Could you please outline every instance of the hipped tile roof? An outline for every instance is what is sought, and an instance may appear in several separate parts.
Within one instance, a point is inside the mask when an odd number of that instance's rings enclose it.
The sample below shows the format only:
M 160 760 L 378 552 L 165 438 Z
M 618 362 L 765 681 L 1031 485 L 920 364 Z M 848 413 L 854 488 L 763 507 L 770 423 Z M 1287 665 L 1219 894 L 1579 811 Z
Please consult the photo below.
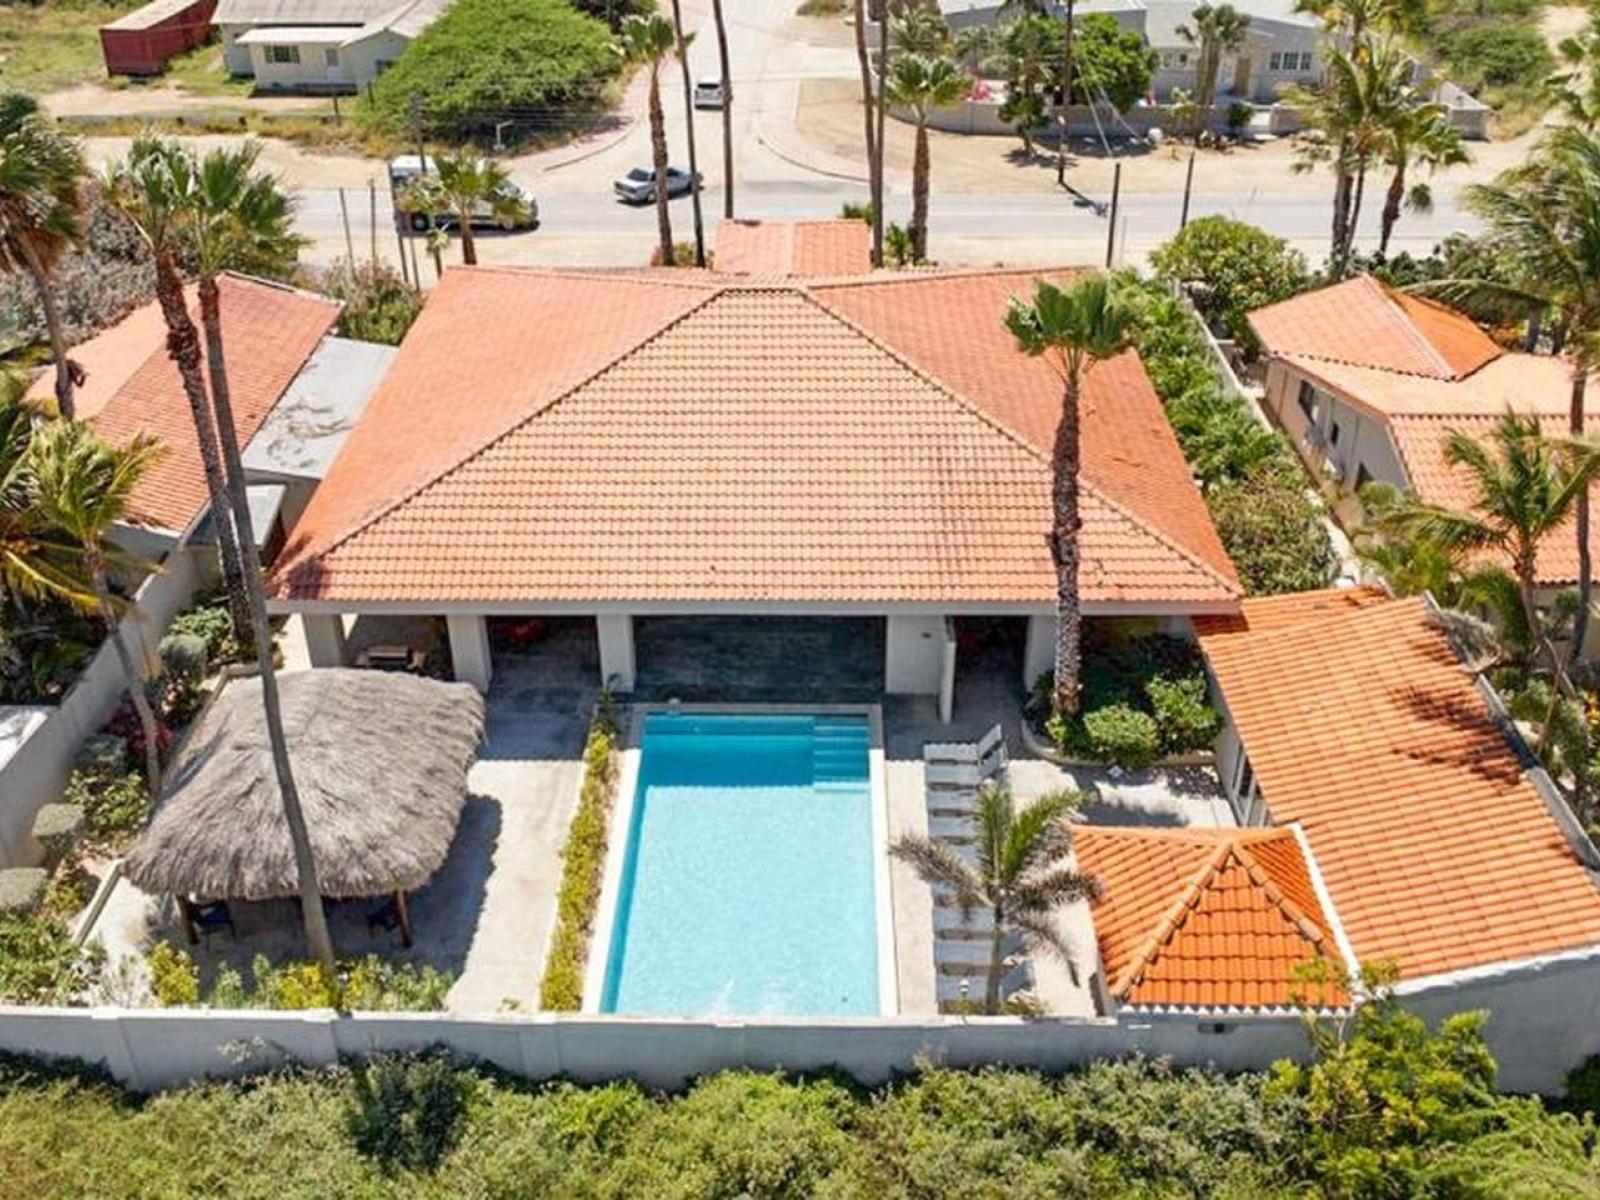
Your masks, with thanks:
M 1061 384 L 1047 365 L 1019 354 L 999 324 L 1010 291 L 1026 291 L 1029 277 L 927 276 L 894 286 L 886 299 L 872 283 L 728 282 L 699 273 L 575 273 L 478 269 L 447 271 L 341 455 L 292 534 L 273 584 L 286 599 L 478 601 L 724 600 L 822 602 L 1051 602 L 1055 581 L 1045 541 L 1050 521 L 1049 442 Z M 1084 415 L 1084 598 L 1094 601 L 1178 602 L 1227 611 L 1240 588 L 1138 360 L 1132 353 L 1090 369 Z M 945 347 L 954 306 L 967 344 Z
M 129 508 L 130 523 L 178 534 L 187 530 L 208 504 L 209 497 L 189 404 L 176 365 L 167 354 L 166 326 L 154 301 L 70 352 L 88 373 L 85 413 L 97 432 L 115 444 L 124 444 L 143 432 L 155 436 L 166 448 L 136 487 Z M 219 277 L 220 305 L 232 409 L 241 449 L 246 445 L 337 319 L 339 305 L 335 301 L 280 285 L 232 275 Z M 31 394 L 48 396 L 54 375 L 47 373 Z M 191 313 L 198 327 L 200 317 L 194 287 L 187 290 Z
M 1450 646 L 1419 599 L 1388 599 L 1372 588 L 1245 601 L 1241 616 L 1197 619 L 1199 640 L 1246 752 L 1273 823 L 1300 823 L 1356 957 L 1364 963 L 1391 961 L 1410 979 L 1600 944 L 1600 893 Z
M 1293 829 L 1191 829 L 1167 830 L 1085 826 L 1074 833 L 1078 867 L 1098 877 L 1103 891 L 1093 907 L 1093 919 L 1109 992 L 1120 1004 L 1214 1009 L 1284 1007 L 1301 1001 L 1323 1005 L 1342 1003 L 1347 997 L 1336 983 L 1315 984 L 1294 979 L 1298 968 L 1321 959 L 1331 964 L 1331 980 L 1342 979 L 1347 972 Z
M 719 225 L 715 240 L 713 264 L 717 273 L 762 276 L 814 277 L 860 275 L 870 271 L 870 228 L 861 220 L 767 221 L 724 219 Z

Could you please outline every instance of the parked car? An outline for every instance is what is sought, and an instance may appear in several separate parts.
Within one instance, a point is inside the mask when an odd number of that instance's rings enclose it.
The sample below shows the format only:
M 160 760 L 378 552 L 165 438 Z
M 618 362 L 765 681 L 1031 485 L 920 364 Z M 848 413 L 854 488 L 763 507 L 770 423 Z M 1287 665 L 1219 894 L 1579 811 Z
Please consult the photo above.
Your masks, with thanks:
M 696 82 L 693 95 L 693 103 L 696 108 L 721 109 L 726 102 L 726 94 L 723 81 L 720 77 L 703 77 Z
M 629 203 L 648 203 L 655 199 L 655 174 L 652 167 L 636 167 L 614 182 L 616 194 Z M 700 183 L 699 175 L 691 177 L 690 173 L 681 169 L 669 166 L 666 175 L 666 190 L 669 197 L 686 194 Z
M 539 226 L 538 206 L 534 197 L 512 181 L 507 181 L 505 189 L 522 202 L 524 218 L 510 226 L 496 216 L 491 205 L 481 204 L 474 210 L 471 220 L 474 228 L 510 228 L 533 229 Z M 410 154 L 396 157 L 389 162 L 389 173 L 392 189 L 398 200 L 405 191 L 436 169 L 432 158 Z M 413 230 L 424 232 L 433 227 L 454 228 L 458 222 L 455 214 L 448 212 L 429 213 L 415 211 L 407 213 L 397 213 L 398 218 L 407 222 Z

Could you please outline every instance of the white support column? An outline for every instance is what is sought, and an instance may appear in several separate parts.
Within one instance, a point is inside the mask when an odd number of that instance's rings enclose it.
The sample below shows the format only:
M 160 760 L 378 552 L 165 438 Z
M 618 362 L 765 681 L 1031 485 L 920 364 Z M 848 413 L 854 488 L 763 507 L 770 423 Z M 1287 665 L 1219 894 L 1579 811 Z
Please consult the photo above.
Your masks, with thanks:
M 942 668 L 939 698 L 939 713 L 941 721 L 946 724 L 950 723 L 953 717 L 958 651 L 958 641 L 954 620 L 947 617 L 944 621 L 944 639 L 942 647 Z
M 470 682 L 482 692 L 487 692 L 492 678 L 492 657 L 488 637 L 486 619 L 480 614 L 451 614 L 446 617 L 455 677 L 458 681 Z
M 889 615 L 886 619 L 885 658 L 885 691 L 890 694 L 929 695 L 941 695 L 944 673 L 944 651 L 948 620 L 942 615 Z
M 617 692 L 630 694 L 635 688 L 636 665 L 632 615 L 627 613 L 605 612 L 596 615 L 600 660 L 601 686 Z
M 1036 679 L 1041 675 L 1050 673 L 1054 667 L 1056 621 L 1053 613 L 1045 614 L 1034 614 L 1029 617 L 1025 645 L 1023 672 L 1023 686 L 1025 691 L 1031 689 Z
M 349 663 L 343 615 L 338 614 L 306 613 L 300 616 L 309 660 L 313 668 L 340 667 Z

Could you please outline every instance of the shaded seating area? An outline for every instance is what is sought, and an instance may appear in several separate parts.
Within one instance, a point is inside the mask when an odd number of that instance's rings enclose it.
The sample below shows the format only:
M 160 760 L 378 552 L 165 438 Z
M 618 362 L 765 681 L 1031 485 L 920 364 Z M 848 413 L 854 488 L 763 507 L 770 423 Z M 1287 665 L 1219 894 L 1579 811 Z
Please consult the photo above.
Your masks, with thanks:
M 374 900 L 367 916 L 368 932 L 398 930 L 407 947 L 413 939 L 407 899 L 443 866 L 456 835 L 467 793 L 467 776 L 484 735 L 484 699 L 472 686 L 397 673 L 352 669 L 316 669 L 279 675 L 282 721 L 324 900 Z M 189 941 L 236 928 L 232 903 L 296 899 L 299 880 L 267 735 L 260 680 L 246 677 L 229 683 L 197 719 L 174 759 L 155 815 L 123 865 L 128 880 L 145 893 L 173 895 Z

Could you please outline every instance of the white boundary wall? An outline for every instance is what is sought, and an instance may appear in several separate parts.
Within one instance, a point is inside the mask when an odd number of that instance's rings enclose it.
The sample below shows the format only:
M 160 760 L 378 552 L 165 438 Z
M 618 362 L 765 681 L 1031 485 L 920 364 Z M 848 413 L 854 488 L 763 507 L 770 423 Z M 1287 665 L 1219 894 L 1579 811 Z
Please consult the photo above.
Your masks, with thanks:
M 259 1072 L 291 1063 L 326 1067 L 342 1056 L 408 1052 L 436 1046 L 534 1080 L 562 1076 L 586 1083 L 629 1077 L 652 1087 L 675 1088 L 702 1074 L 736 1068 L 806 1072 L 838 1067 L 869 1086 L 929 1064 L 957 1067 L 1003 1064 L 1058 1071 L 1103 1059 L 1139 1054 L 1230 1071 L 1260 1068 L 1281 1057 L 1304 1057 L 1308 1045 L 1298 1017 L 1282 1016 L 1240 1020 L 1217 1026 L 1190 1015 L 1115 1019 L 912 1018 L 848 1021 L 654 1019 L 546 1014 L 464 1017 L 435 1014 L 361 1014 L 342 1017 L 327 1011 L 285 1013 L 196 1010 L 37 1009 L 0 1007 L 0 1050 L 44 1057 L 77 1059 L 105 1068 L 123 1084 L 139 1091 L 159 1090 L 203 1078 Z
M 39 808 L 58 799 L 84 741 L 109 719 L 127 685 L 113 646 L 108 638 L 98 649 L 69 690 L 43 723 L 33 730 L 0 770 L 0 866 L 27 865 L 37 860 L 38 850 L 31 836 L 32 824 Z M 136 594 L 136 603 L 121 622 L 133 653 L 138 654 L 141 641 L 147 654 L 154 655 L 162 632 L 206 580 L 205 549 L 177 549 L 168 555 L 160 572 L 147 579 Z

